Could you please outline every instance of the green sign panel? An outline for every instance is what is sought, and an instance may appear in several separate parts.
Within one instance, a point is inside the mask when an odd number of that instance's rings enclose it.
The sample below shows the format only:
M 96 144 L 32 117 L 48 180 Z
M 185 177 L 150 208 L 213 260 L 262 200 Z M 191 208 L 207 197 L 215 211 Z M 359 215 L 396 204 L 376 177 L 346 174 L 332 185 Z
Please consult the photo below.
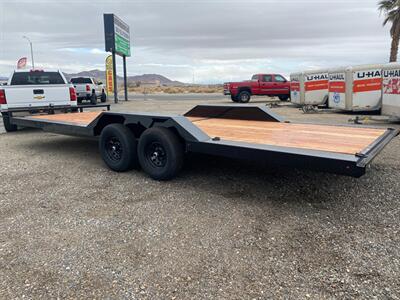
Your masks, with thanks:
M 130 56 L 131 55 L 130 48 L 130 44 L 128 40 L 117 34 L 115 34 L 115 48 L 116 52 L 120 53 L 126 56 Z
M 104 14 L 105 43 L 105 50 L 110 52 L 114 52 L 119 55 L 129 57 L 131 54 L 130 45 L 130 30 L 129 26 L 114 14 Z

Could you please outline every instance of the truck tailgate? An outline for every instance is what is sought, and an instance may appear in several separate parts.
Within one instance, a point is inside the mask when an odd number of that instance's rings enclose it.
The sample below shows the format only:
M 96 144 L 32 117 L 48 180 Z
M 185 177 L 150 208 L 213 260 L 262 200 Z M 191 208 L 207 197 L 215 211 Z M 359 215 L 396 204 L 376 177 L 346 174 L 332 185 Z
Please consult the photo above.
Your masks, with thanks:
M 20 85 L 18 86 L 8 86 L 5 90 L 7 101 L 8 108 L 36 107 L 42 107 L 51 105 L 55 106 L 70 105 L 69 85 L 46 85 L 24 86 Z

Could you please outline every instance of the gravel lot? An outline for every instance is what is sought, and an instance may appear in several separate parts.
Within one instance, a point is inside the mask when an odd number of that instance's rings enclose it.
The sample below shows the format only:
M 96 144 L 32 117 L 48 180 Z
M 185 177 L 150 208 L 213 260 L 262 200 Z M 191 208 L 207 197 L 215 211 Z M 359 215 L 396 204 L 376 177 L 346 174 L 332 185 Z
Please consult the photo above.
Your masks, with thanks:
M 190 156 L 180 177 L 170 182 L 154 182 L 141 172 L 115 173 L 106 168 L 98 154 L 97 141 L 63 136 L 28 129 L 10 134 L 0 134 L 0 179 L 0 299 L 21 298 L 45 299 L 52 298 L 164 299 L 250 299 L 283 298 L 287 299 L 356 298 L 400 299 L 400 138 L 395 139 L 376 159 L 364 177 L 356 179 L 322 173 L 280 168 L 206 156 Z M 229 101 L 208 95 L 203 100 L 152 100 L 123 103 L 114 106 L 113 110 L 184 112 L 197 103 L 227 103 Z M 350 116 L 345 114 L 303 114 L 296 108 L 285 106 L 273 110 L 291 120 L 331 123 L 346 123 Z M 252 103 L 264 104 L 266 100 L 261 98 Z M 379 126 L 400 126 L 391 124 L 372 124 Z

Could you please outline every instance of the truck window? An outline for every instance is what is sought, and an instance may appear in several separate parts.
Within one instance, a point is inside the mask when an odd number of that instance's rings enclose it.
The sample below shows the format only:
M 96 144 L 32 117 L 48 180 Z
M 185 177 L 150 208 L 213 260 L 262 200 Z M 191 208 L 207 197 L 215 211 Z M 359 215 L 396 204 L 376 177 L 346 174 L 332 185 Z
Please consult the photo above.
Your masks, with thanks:
M 278 82 L 286 82 L 287 81 L 283 76 L 279 75 L 275 75 L 275 81 Z
M 263 82 L 272 82 L 272 75 L 263 75 L 262 78 Z
M 47 72 L 36 71 L 32 72 L 16 72 L 14 73 L 11 81 L 11 85 L 36 85 L 57 84 L 65 84 L 65 83 L 60 73 L 56 72 Z
M 92 84 L 92 82 L 90 78 L 86 78 L 80 77 L 78 78 L 71 78 L 71 80 L 70 80 L 72 84 Z
M 258 75 L 253 75 L 251 79 L 253 81 L 257 81 L 258 79 Z

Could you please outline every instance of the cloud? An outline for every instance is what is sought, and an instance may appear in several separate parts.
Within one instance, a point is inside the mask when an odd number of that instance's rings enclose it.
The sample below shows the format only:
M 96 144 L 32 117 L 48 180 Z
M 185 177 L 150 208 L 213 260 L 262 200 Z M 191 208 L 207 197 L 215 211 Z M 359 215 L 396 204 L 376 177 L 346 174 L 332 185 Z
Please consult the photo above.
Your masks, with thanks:
M 128 74 L 160 73 L 173 79 L 191 82 L 194 74 L 197 82 L 221 82 L 225 80 L 245 79 L 258 72 L 279 72 L 284 74 L 317 66 L 326 67 L 353 64 L 387 62 L 390 43 L 389 28 L 382 28 L 382 18 L 376 8 L 376 0 L 359 1 L 355 0 L 320 1 L 314 0 L 264 0 L 241 1 L 237 0 L 137 1 L 92 1 L 6 0 L 0 0 L 0 60 L 15 62 L 22 56 L 30 57 L 28 42 L 22 39 L 22 35 L 28 35 L 34 44 L 35 61 L 42 66 L 59 66 L 70 71 L 78 71 L 103 66 L 106 55 L 104 51 L 103 13 L 115 13 L 131 26 L 133 57 L 128 59 Z M 0 75 L 7 75 L 14 68 L 14 64 L 0 64 Z

